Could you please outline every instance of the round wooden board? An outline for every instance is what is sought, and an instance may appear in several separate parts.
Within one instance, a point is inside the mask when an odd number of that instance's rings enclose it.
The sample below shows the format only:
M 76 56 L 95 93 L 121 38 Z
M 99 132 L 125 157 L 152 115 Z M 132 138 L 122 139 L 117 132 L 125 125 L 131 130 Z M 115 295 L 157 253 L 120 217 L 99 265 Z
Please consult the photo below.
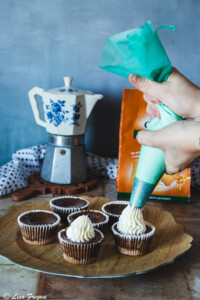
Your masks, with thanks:
M 192 237 L 184 232 L 183 227 L 177 224 L 170 213 L 155 207 L 144 206 L 143 212 L 145 220 L 153 224 L 156 228 L 156 232 L 152 242 L 151 248 L 149 253 L 145 255 L 136 257 L 125 256 L 118 253 L 116 249 L 114 239 L 110 231 L 106 233 L 104 241 L 101 246 L 99 254 L 96 262 L 89 265 L 75 265 L 67 263 L 63 259 L 60 246 L 57 239 L 53 244 L 42 246 L 31 246 L 24 243 L 17 223 L 17 218 L 19 214 L 25 211 L 33 209 L 43 209 L 50 210 L 49 203 L 38 203 L 31 202 L 27 203 L 23 203 L 19 206 L 14 206 L 10 207 L 5 215 L 0 218 L 0 254 L 15 263 L 24 267 L 43 272 L 65 276 L 78 277 L 91 277 L 98 278 L 121 277 L 130 275 L 143 273 L 157 268 L 168 263 L 173 262 L 175 258 L 187 251 L 191 247 Z M 96 197 L 92 198 L 84 196 L 90 203 L 90 208 L 95 209 L 101 209 L 102 205 L 111 200 L 101 197 Z

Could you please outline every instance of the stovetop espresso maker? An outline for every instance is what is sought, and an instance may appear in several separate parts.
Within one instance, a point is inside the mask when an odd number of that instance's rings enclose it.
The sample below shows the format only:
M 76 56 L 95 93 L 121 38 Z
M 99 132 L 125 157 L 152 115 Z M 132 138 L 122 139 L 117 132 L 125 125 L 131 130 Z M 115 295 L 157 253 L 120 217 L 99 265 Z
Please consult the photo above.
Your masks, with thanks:
M 41 172 L 41 178 L 52 183 L 65 184 L 74 184 L 87 181 L 87 175 L 86 161 L 84 137 L 87 124 L 87 120 L 93 108 L 97 101 L 103 98 L 103 95 L 99 94 L 94 94 L 93 92 L 71 87 L 72 77 L 64 77 L 65 86 L 63 87 L 47 90 L 37 87 L 35 87 L 29 91 L 29 97 L 35 120 L 38 125 L 45 127 L 48 134 L 48 142 Z M 45 120 L 42 120 L 38 104 L 37 95 L 42 97 Z

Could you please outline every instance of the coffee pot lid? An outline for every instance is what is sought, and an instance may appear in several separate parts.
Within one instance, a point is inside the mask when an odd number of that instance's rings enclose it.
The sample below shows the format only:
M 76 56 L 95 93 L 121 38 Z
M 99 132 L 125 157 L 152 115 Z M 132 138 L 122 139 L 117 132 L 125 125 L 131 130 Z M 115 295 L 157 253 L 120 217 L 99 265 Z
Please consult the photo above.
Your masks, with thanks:
M 69 76 L 65 76 L 64 79 L 65 86 L 52 89 L 46 90 L 45 91 L 45 92 L 54 94 L 75 95 L 92 95 L 93 93 L 93 92 L 86 90 L 79 89 L 71 86 L 71 85 L 73 78 Z

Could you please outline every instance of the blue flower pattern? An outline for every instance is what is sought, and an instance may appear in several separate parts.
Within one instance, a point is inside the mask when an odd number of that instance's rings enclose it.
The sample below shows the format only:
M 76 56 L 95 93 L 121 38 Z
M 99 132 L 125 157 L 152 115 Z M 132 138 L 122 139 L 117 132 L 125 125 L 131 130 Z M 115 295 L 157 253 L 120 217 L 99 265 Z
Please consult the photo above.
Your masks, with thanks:
M 70 111 L 66 110 L 65 109 L 65 100 L 60 100 L 54 101 L 50 99 L 50 105 L 46 105 L 46 116 L 50 123 L 51 125 L 51 122 L 54 126 L 58 127 L 62 122 L 67 123 L 65 122 L 70 122 L 69 125 L 72 126 L 72 125 L 76 126 L 80 126 L 79 120 L 81 115 L 80 112 L 82 105 L 79 101 L 78 104 L 74 105 L 71 105 L 71 108 L 72 107 Z
M 79 103 L 75 105 L 71 105 L 72 107 L 72 115 L 71 120 L 74 121 L 69 124 L 71 125 L 79 126 L 80 125 L 79 121 L 80 117 L 80 110 L 82 106 L 82 105 L 79 101 Z

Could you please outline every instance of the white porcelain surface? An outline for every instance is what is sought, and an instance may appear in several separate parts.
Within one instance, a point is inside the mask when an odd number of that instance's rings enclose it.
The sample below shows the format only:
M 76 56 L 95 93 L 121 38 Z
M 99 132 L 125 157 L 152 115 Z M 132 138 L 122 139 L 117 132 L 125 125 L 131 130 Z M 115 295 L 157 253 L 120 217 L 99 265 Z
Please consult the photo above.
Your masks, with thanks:
M 93 108 L 97 101 L 103 98 L 103 95 L 99 94 L 94 94 L 89 91 L 85 91 L 71 86 L 72 77 L 64 77 L 65 86 L 63 87 L 47 90 L 37 87 L 35 87 L 29 91 L 29 97 L 35 119 L 37 124 L 46 128 L 46 131 L 52 134 L 63 135 L 80 135 L 85 133 L 87 124 L 87 120 Z M 45 121 L 42 121 L 38 105 L 37 95 L 42 97 L 44 113 L 45 117 Z

